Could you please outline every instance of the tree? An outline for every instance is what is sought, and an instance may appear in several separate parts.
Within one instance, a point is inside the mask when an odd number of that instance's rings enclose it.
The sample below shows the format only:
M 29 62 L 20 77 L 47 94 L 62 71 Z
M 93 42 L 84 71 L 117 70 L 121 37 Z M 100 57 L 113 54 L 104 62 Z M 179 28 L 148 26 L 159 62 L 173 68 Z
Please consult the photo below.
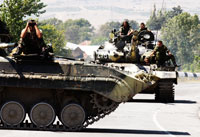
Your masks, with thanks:
M 200 72 L 200 55 L 196 56 L 195 57 L 192 65 L 193 67 L 193 72 Z
M 174 7 L 173 6 L 172 10 L 168 11 L 163 10 L 163 9 L 157 11 L 159 12 L 156 12 L 156 7 L 154 4 L 154 9 L 148 21 L 147 22 L 147 26 L 152 30 L 160 30 L 168 20 L 182 13 L 183 10 L 182 10 L 180 6 Z
M 118 31 L 121 25 L 121 23 L 120 22 L 116 22 L 112 21 L 113 22 L 108 22 L 100 26 L 100 28 L 97 33 L 97 36 L 106 37 L 108 40 L 109 34 L 113 29 L 116 29 Z
M 106 24 L 101 25 L 99 29 L 92 38 L 92 43 L 90 44 L 95 45 L 99 45 L 104 43 L 104 42 L 109 40 L 109 32 L 110 34 L 112 30 L 115 29 L 117 30 L 115 31 L 118 31 L 121 25 L 121 24 L 120 22 L 116 22 L 113 21 L 109 22 L 104 23 Z
M 43 35 L 44 40 L 46 44 L 51 43 L 53 47 L 54 53 L 57 55 L 63 54 L 63 50 L 62 49 L 65 45 L 66 44 L 65 40 L 64 33 L 63 31 L 56 30 L 55 26 L 49 24 L 45 24 L 45 25 L 39 27 L 42 29 Z
M 200 25 L 199 23 L 197 27 L 193 27 L 191 31 L 190 32 L 190 43 L 195 46 L 194 47 L 193 51 L 192 51 L 194 55 L 194 59 L 192 64 L 187 66 L 190 66 L 188 70 L 187 68 L 186 71 L 191 70 L 193 72 L 200 72 Z M 196 15 L 195 17 L 197 17 Z M 196 18 L 195 20 L 197 20 Z
M 77 44 L 78 44 L 82 41 L 81 40 L 80 36 L 81 38 L 80 33 L 80 27 L 76 25 L 72 25 L 72 26 L 66 28 L 65 33 L 65 39 L 70 42 Z
M 52 18 L 48 19 L 40 21 L 38 26 L 40 26 L 40 27 L 43 31 L 43 33 L 44 39 L 46 43 L 51 43 L 53 47 L 54 51 L 55 54 L 61 56 L 69 57 L 71 55 L 71 51 L 64 48 L 64 47 L 66 44 L 65 34 L 64 27 L 64 23 L 60 20 L 56 18 Z
M 70 19 L 64 22 L 65 37 L 67 41 L 77 44 L 86 40 L 91 40 L 91 36 L 92 38 L 94 28 L 92 26 L 89 22 L 88 20 L 82 19 L 72 20 Z
M 149 29 L 154 30 L 159 30 L 161 25 L 161 22 L 158 22 L 159 19 L 158 19 L 156 11 L 156 6 L 154 3 L 154 8 L 150 17 L 146 24 L 147 25 Z M 159 13 L 158 11 L 160 18 L 162 14 L 163 16 L 162 11 L 159 11 Z
M 39 25 L 43 25 L 48 24 L 53 25 L 56 29 L 61 30 L 63 30 L 64 26 L 62 25 L 64 25 L 62 20 L 60 20 L 56 18 L 48 18 L 50 19 L 46 19 L 39 22 Z
M 28 16 L 34 15 L 38 17 L 41 14 L 45 12 L 45 10 L 41 10 L 47 5 L 45 5 L 39 0 L 4 0 L 2 4 L 0 6 L 1 8 L 0 13 L 0 17 L 2 21 L 6 23 L 9 29 L 10 33 L 12 36 L 14 41 L 17 41 L 19 38 L 19 34 L 20 36 L 21 31 L 25 25 L 24 19 Z
M 182 13 L 183 11 L 180 6 L 176 6 L 178 7 L 173 7 L 171 11 L 167 12 L 167 18 L 169 19 L 174 17 Z
M 197 49 L 199 44 L 200 32 L 199 19 L 197 15 L 192 16 L 188 13 L 182 13 L 177 16 L 173 17 L 170 21 L 169 19 L 168 21 L 162 29 L 162 37 L 166 45 L 168 45 L 171 50 L 178 60 L 178 61 L 183 67 L 184 68 L 190 66 L 194 60 L 195 53 Z

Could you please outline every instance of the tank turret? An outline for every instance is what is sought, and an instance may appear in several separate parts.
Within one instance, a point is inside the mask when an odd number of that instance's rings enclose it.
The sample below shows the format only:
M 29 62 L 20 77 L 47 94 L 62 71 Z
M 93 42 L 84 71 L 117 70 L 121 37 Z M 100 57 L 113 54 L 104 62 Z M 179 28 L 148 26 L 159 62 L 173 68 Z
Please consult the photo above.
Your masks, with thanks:
M 151 53 L 152 53 L 155 46 L 155 39 L 154 35 L 151 31 L 147 30 L 144 30 L 139 32 L 135 30 L 131 36 L 131 40 L 132 41 L 126 39 L 126 37 L 130 37 L 130 36 L 121 36 L 120 37 L 119 32 L 113 31 L 111 32 L 109 41 L 105 42 L 105 44 L 101 45 L 98 49 L 94 54 L 95 62 L 102 64 L 111 65 L 115 67 L 120 67 L 124 68 L 124 71 L 126 71 L 132 74 L 136 74 L 141 70 L 145 71 L 148 74 L 153 74 L 159 78 L 159 81 L 157 81 L 155 86 L 153 87 L 149 87 L 149 88 L 142 91 L 139 93 L 154 93 L 155 95 L 155 99 L 160 102 L 174 102 L 174 84 L 177 84 L 177 73 L 174 66 L 172 66 L 170 61 L 165 62 L 163 66 L 160 66 L 156 64 L 155 57 L 151 57 L 151 63 L 147 62 L 145 59 L 149 57 L 150 57 Z

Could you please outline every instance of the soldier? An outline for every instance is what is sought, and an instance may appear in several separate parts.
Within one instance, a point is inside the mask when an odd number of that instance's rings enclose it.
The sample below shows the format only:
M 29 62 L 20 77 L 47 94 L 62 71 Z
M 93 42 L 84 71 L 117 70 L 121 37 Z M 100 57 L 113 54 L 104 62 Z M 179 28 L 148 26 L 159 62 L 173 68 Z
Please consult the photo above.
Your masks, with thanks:
M 6 24 L 2 21 L 0 19 L 0 34 L 9 34 L 9 30 L 7 29 Z
M 167 61 L 171 59 L 173 63 L 174 66 L 177 67 L 177 65 L 174 57 L 165 45 L 164 46 L 162 41 L 158 41 L 157 44 L 157 45 L 154 49 L 150 56 L 151 58 L 154 54 L 155 56 L 156 62 L 158 65 L 162 65 L 166 62 L 164 61 Z M 145 61 L 147 60 L 146 58 Z
M 130 41 L 131 39 L 131 37 L 134 31 L 133 30 L 132 28 L 131 30 L 131 26 L 129 24 L 128 20 L 125 20 L 122 24 L 119 31 L 120 35 L 120 38 L 121 36 L 122 40 L 126 40 Z
M 32 54 L 34 53 L 41 54 L 42 50 L 43 52 L 46 46 L 43 39 L 42 34 L 42 32 L 39 28 L 38 30 L 37 24 L 35 20 L 31 20 L 29 21 L 28 21 L 26 26 L 25 29 L 23 29 L 21 33 L 19 42 L 18 43 L 17 52 L 13 54 L 16 55 L 20 55 L 23 51 L 26 54 Z
M 143 22 L 140 24 L 140 28 L 139 32 L 141 32 L 145 30 L 147 31 L 148 30 Z

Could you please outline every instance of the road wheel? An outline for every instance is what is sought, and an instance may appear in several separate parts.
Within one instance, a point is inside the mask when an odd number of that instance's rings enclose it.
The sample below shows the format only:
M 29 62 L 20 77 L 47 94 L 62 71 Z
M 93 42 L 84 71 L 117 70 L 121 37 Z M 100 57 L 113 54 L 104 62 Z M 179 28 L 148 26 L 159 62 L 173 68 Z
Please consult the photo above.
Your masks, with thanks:
M 33 106 L 30 112 L 30 118 L 31 120 L 36 126 L 41 127 L 45 127 L 50 125 L 54 122 L 55 118 L 55 112 L 53 108 L 50 104 L 42 102 L 40 102 Z
M 60 115 L 60 119 L 62 123 L 66 126 L 70 128 L 76 128 L 83 125 L 84 122 L 86 117 L 85 112 L 82 106 L 78 104 L 72 103 L 70 104 L 69 104 L 63 107 L 63 108 Z
M 22 121 L 23 123 L 23 121 L 25 117 L 25 112 L 24 107 L 18 102 L 14 101 L 10 101 L 6 103 L 2 106 L 0 113 L 1 120 L 7 125 L 14 125 L 12 126 L 20 124 Z

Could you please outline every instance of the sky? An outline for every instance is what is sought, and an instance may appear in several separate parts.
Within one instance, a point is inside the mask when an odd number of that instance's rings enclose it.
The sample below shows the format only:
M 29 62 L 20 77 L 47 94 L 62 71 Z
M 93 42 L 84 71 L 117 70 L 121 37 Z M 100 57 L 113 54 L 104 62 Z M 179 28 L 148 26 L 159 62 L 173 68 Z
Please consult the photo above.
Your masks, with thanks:
M 138 22 L 146 22 L 150 16 L 153 8 L 154 3 L 155 4 L 157 9 L 159 9 L 163 8 L 167 10 L 169 10 L 173 7 L 180 5 L 184 11 L 191 13 L 192 15 L 195 14 L 200 15 L 200 0 L 40 0 L 43 2 L 47 5 L 45 8 L 46 12 L 39 17 L 39 20 L 41 20 L 55 17 L 63 21 L 65 21 L 68 19 L 75 19 L 84 18 L 90 21 L 91 24 L 97 28 L 101 25 L 108 21 L 118 21 L 122 22 L 124 19 L 135 20 Z M 4 0 L 0 0 L 0 4 L 2 1 Z

